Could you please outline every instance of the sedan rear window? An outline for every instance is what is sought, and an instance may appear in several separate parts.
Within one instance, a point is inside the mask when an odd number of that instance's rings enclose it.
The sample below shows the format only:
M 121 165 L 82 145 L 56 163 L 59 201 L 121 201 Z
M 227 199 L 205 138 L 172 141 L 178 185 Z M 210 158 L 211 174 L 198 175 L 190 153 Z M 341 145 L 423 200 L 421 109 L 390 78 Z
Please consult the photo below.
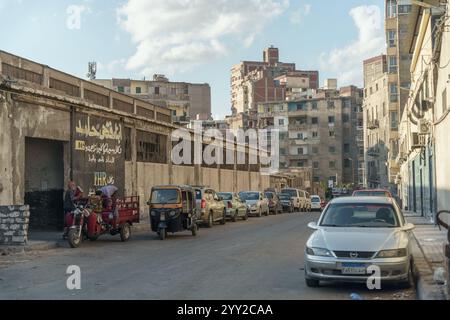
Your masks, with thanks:
M 320 226 L 331 227 L 350 227 L 373 228 L 390 228 L 399 227 L 399 223 L 397 213 L 392 205 L 368 204 L 331 204 L 325 213 Z
M 232 200 L 232 194 L 230 193 L 219 193 L 217 194 L 223 198 L 223 200 L 229 201 Z
M 314 203 L 320 203 L 321 201 L 320 197 L 311 197 L 311 201 Z

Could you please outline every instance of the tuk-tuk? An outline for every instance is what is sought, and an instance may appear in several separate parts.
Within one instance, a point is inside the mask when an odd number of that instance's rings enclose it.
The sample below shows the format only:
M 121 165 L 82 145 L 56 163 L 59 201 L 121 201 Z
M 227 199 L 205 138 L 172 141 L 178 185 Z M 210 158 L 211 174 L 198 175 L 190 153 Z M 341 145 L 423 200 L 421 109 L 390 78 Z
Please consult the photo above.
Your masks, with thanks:
M 198 228 L 195 191 L 191 186 L 157 186 L 152 188 L 150 199 L 148 202 L 150 209 L 150 214 L 151 228 L 153 232 L 156 232 L 161 240 L 165 240 L 167 233 L 173 233 L 182 232 L 187 230 L 191 231 L 193 236 L 197 236 Z

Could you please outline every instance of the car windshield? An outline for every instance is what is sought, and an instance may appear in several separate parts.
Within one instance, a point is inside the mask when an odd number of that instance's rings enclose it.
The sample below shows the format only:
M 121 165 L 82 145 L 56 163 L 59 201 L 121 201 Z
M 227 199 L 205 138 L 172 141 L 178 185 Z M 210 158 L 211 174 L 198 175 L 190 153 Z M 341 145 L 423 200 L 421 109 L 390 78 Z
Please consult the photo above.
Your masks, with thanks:
M 388 192 L 384 191 L 357 191 L 356 193 L 355 191 L 355 196 L 362 197 L 368 196 L 373 197 L 388 197 L 390 196 Z
M 282 200 L 289 200 L 291 199 L 290 195 L 286 194 L 279 194 L 279 199 Z
M 349 203 L 347 204 L 331 204 L 324 215 L 321 222 L 321 226 L 328 227 L 345 227 L 378 228 L 392 228 L 399 227 L 399 221 L 395 210 L 392 205 L 376 204 L 369 204 Z
M 241 199 L 245 201 L 252 201 L 259 200 L 259 193 L 241 193 L 240 196 Z
M 179 191 L 180 190 L 174 189 L 163 189 L 159 190 L 154 190 L 152 194 L 151 200 L 151 204 L 176 204 L 180 202 Z
M 297 191 L 295 190 L 285 189 L 287 190 L 283 190 L 282 193 L 285 194 L 289 195 L 291 197 L 297 197 Z
M 265 192 L 265 196 L 269 199 L 273 199 L 274 198 L 274 194 L 270 192 L 266 193 Z
M 232 200 L 232 194 L 230 193 L 218 193 L 219 196 L 223 198 L 223 200 L 229 201 Z
M 321 201 L 320 197 L 311 197 L 311 201 L 314 203 L 320 203 Z

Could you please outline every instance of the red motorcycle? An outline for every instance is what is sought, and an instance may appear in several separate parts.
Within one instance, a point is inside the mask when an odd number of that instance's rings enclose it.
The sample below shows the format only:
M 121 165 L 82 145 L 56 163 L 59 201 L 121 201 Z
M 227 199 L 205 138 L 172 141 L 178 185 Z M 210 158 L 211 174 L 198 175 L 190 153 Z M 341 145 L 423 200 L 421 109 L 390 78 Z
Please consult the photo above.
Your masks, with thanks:
M 114 236 L 119 234 L 122 242 L 128 241 L 131 235 L 131 226 L 136 223 L 139 223 L 139 197 L 129 197 L 115 200 L 115 206 L 108 205 L 101 210 L 101 212 L 96 212 L 95 207 L 90 201 L 78 204 L 75 210 L 66 216 L 66 224 L 69 229 L 67 236 L 67 240 L 72 248 L 78 248 L 84 240 L 96 241 L 102 234 L 110 234 Z

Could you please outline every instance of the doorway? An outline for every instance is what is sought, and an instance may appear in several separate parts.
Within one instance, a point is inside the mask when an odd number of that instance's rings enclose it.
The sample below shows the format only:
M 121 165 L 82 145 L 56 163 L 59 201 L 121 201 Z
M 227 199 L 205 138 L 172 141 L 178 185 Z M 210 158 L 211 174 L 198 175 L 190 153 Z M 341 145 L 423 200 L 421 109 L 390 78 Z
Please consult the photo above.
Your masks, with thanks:
M 25 204 L 30 205 L 30 231 L 54 231 L 61 230 L 64 225 L 63 203 L 64 183 L 64 149 L 63 142 L 51 140 L 31 138 L 26 138 L 25 143 Z

